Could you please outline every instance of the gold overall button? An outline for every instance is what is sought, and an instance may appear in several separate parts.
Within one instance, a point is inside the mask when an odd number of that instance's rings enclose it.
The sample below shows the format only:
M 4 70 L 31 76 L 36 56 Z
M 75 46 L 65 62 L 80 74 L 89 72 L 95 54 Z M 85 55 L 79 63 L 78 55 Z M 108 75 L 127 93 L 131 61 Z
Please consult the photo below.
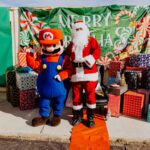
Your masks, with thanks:
M 62 68 L 61 64 L 60 66 L 59 64 L 57 67 L 57 70 L 61 70 Z
M 47 67 L 47 65 L 45 64 L 43 64 L 43 69 L 46 69 Z

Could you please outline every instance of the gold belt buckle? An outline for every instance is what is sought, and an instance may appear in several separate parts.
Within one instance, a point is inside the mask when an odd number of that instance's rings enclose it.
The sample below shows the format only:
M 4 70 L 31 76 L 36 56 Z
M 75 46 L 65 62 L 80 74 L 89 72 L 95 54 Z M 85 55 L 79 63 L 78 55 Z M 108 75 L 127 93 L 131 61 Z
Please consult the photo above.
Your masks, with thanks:
M 78 61 L 77 63 L 77 67 L 80 67 L 80 63 Z
M 78 67 L 83 67 L 83 63 L 79 62 L 77 64 Z

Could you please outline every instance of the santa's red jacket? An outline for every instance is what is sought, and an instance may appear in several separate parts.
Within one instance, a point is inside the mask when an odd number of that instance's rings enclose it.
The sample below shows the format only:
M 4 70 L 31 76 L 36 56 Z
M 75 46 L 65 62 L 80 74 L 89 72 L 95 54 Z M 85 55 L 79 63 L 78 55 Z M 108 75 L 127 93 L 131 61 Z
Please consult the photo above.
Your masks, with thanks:
M 100 47 L 96 39 L 92 37 L 89 37 L 87 46 L 82 49 L 77 51 L 73 49 L 73 43 L 71 42 L 67 48 L 67 50 L 66 52 L 70 59 L 70 62 L 68 61 L 70 63 L 73 63 L 73 66 L 75 63 L 76 67 L 71 68 L 72 72 L 71 80 L 72 82 L 89 81 L 97 81 L 98 79 L 98 74 L 96 64 L 96 60 L 101 57 L 100 56 L 101 52 Z M 61 73 L 58 75 L 60 75 L 62 79 Z M 82 68 L 82 64 L 84 64 L 83 66 Z M 78 65 L 80 66 L 78 67 L 77 67 Z M 78 64 L 79 62 L 80 64 Z M 82 63 L 83 62 L 85 63 Z

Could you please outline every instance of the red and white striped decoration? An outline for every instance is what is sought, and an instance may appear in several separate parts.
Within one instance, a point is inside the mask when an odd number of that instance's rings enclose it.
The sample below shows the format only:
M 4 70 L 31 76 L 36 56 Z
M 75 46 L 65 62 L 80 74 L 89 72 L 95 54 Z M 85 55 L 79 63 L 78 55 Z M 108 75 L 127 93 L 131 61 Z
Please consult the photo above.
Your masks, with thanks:
M 22 14 L 20 17 L 20 25 L 22 29 L 22 30 L 28 32 L 26 31 L 32 30 L 34 34 L 38 34 L 40 30 L 40 29 L 44 27 L 44 25 L 45 25 L 47 24 L 43 22 L 38 20 L 38 18 L 34 16 L 35 15 L 30 12 L 26 11 L 24 12 L 25 18 Z
M 132 18 L 134 17 L 133 13 L 130 13 L 132 12 L 125 10 L 123 10 L 119 12 L 115 18 L 115 24 L 118 26 L 120 22 L 120 17 L 124 15 L 128 15 L 131 19 Z
M 26 56 L 26 52 L 19 51 L 18 54 L 18 65 L 22 67 L 26 67 L 27 65 Z

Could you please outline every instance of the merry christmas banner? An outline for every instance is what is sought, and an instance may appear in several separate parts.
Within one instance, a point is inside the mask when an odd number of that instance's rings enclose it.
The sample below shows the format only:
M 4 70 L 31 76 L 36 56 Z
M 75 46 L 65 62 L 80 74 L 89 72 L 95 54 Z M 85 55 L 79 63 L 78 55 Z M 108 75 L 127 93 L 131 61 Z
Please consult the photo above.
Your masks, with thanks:
M 30 46 L 35 48 L 39 46 L 38 40 L 38 36 L 40 29 L 47 28 L 47 27 L 54 28 L 58 28 L 62 30 L 64 35 L 64 40 L 65 46 L 66 48 L 71 40 L 71 28 L 73 23 L 77 20 L 82 20 L 86 23 L 90 30 L 91 36 L 95 37 L 98 41 L 101 47 L 102 55 L 98 63 L 102 63 L 107 64 L 113 59 L 123 59 L 129 56 L 129 54 L 138 53 L 150 53 L 150 6 L 124 6 L 112 5 L 110 6 L 93 7 L 83 8 L 56 8 L 48 10 L 27 8 L 20 8 L 20 46 L 25 48 L 26 46 Z

